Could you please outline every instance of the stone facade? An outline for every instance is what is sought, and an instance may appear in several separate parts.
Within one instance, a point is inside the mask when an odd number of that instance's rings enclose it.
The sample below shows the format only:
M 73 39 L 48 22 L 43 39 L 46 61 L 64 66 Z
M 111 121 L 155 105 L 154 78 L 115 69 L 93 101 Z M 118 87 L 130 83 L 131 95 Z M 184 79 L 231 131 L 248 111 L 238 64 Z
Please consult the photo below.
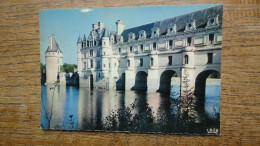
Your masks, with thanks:
M 208 75 L 213 72 L 220 72 L 221 66 L 222 34 L 222 6 L 216 6 L 191 13 L 132 28 L 126 29 L 122 21 L 118 20 L 116 23 L 117 28 L 116 31 L 111 31 L 101 22 L 93 25 L 88 38 L 84 34 L 83 38 L 79 37 L 77 43 L 77 53 L 78 73 L 80 77 L 80 86 L 92 88 L 110 89 L 114 89 L 160 91 L 169 91 L 171 86 L 171 77 L 177 73 L 181 79 L 180 86 L 182 88 L 185 79 L 188 83 L 190 88 L 195 89 L 195 93 L 204 94 L 202 88 L 205 88 L 205 82 Z

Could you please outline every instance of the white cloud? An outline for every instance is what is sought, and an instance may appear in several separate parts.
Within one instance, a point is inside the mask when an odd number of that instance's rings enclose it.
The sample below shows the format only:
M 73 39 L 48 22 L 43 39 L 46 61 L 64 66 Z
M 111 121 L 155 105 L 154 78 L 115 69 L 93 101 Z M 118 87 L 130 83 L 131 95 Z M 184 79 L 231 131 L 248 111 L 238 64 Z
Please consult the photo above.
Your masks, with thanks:
M 81 9 L 81 12 L 86 13 L 94 10 L 90 9 L 86 8 L 88 9 Z

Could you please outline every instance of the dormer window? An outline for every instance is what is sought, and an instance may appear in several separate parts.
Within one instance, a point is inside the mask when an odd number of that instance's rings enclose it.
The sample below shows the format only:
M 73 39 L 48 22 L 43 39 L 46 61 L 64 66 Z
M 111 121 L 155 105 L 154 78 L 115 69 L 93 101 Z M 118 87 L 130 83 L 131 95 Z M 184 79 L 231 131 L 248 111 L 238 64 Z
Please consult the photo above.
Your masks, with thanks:
M 186 23 L 185 31 L 183 32 L 186 32 L 196 30 L 196 21 L 194 20 L 195 21 Z
M 219 26 L 219 16 L 215 16 L 217 17 L 209 18 L 208 20 L 206 28 L 214 27 Z
M 167 33 L 168 35 L 171 34 L 175 34 L 176 32 L 176 24 L 170 24 L 168 27 Z
M 136 40 L 135 39 L 135 34 L 133 33 L 129 33 L 128 36 L 128 41 Z
M 159 35 L 159 30 L 160 32 L 159 28 L 156 27 L 152 28 L 151 32 L 152 30 L 152 37 L 158 37 Z
M 139 40 L 142 39 L 146 39 L 146 31 L 142 30 L 140 30 L 139 33 Z

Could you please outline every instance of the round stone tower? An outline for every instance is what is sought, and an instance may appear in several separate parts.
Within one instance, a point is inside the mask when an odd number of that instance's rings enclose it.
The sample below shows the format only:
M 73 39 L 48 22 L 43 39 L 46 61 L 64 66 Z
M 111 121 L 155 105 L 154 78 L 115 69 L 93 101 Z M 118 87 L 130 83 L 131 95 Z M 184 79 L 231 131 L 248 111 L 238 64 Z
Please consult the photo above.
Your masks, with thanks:
M 56 41 L 54 35 L 52 35 L 49 39 L 49 45 L 45 53 L 46 71 L 46 84 L 52 84 L 60 80 L 60 76 L 59 75 L 60 71 L 60 67 L 62 64 L 63 55 L 60 49 L 59 50 L 59 46 Z

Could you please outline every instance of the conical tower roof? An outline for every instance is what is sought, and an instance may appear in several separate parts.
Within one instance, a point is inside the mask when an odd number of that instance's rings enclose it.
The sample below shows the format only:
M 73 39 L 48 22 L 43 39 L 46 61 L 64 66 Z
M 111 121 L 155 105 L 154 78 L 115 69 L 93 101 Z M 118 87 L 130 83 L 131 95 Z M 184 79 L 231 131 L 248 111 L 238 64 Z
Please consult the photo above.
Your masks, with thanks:
M 55 39 L 54 34 L 49 38 L 49 45 L 46 52 L 57 52 L 59 50 L 61 53 L 62 51 L 60 49 L 58 44 Z
M 79 35 L 77 43 L 82 43 L 81 35 L 80 37 Z

